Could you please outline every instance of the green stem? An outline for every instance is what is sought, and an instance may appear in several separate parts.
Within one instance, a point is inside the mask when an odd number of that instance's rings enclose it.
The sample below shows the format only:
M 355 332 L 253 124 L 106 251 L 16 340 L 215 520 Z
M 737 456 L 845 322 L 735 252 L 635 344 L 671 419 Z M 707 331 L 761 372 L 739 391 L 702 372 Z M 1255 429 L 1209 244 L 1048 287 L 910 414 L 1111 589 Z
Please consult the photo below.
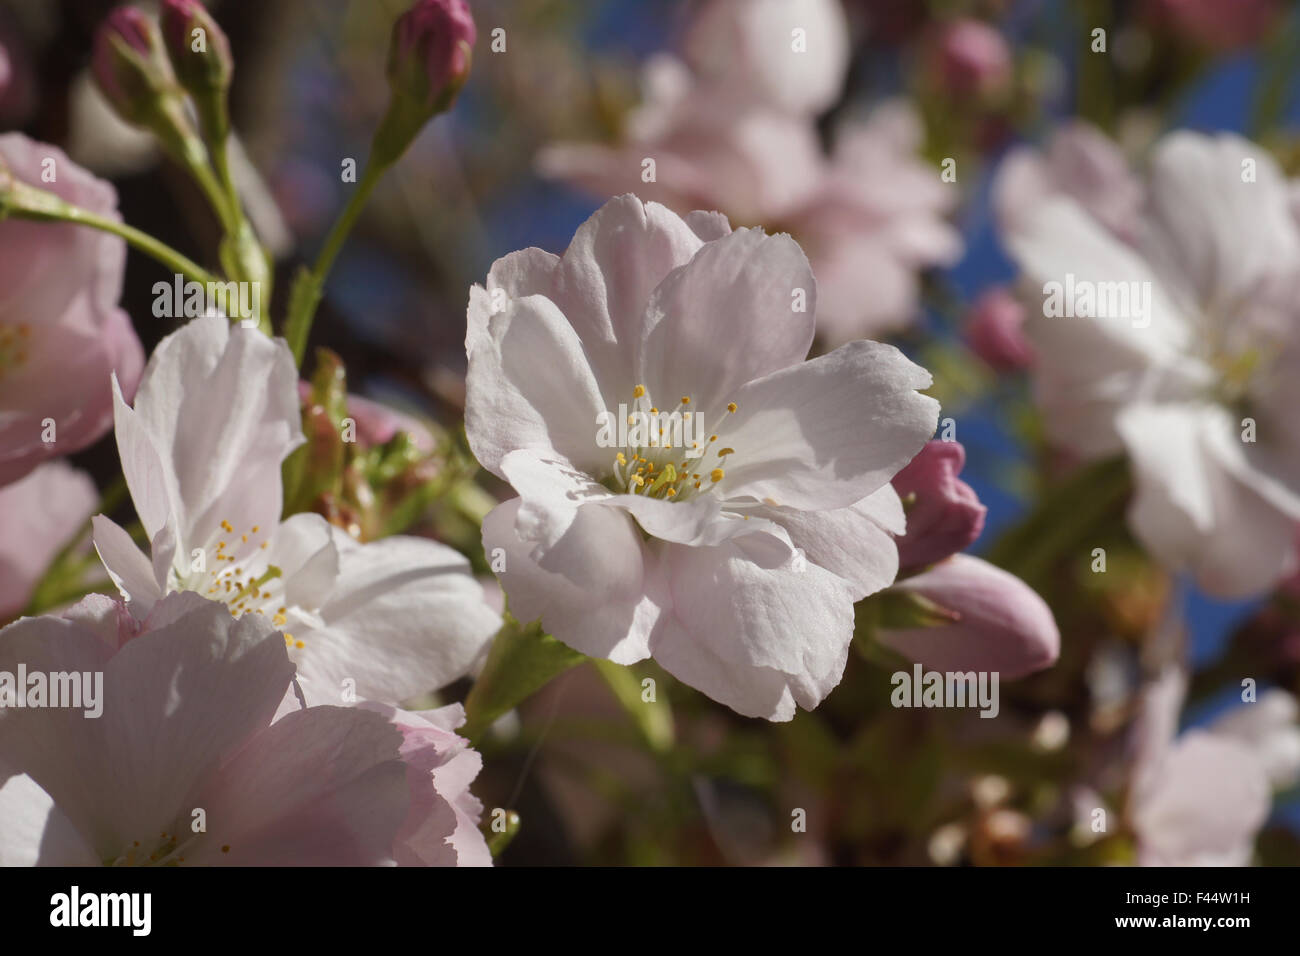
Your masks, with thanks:
M 366 167 L 355 191 L 328 234 L 314 266 L 310 272 L 300 272 L 290 297 L 289 312 L 285 327 L 285 337 L 300 367 L 312 324 L 322 295 L 325 281 L 342 247 L 387 167 L 370 162 Z
M 52 215 L 51 219 L 80 224 L 119 236 L 137 249 L 152 257 L 173 272 L 181 274 L 187 278 L 205 285 L 210 282 L 217 282 L 216 278 L 190 259 L 166 244 L 152 236 L 124 223 L 102 217 L 80 207 L 69 205 L 63 215 Z

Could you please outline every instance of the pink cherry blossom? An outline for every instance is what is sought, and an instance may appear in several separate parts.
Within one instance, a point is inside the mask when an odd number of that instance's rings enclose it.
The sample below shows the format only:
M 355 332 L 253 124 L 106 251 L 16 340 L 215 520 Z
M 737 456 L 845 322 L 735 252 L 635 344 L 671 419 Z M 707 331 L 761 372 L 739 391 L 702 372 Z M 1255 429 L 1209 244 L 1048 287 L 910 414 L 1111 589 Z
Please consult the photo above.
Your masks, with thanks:
M 24 478 L 0 489 L 0 620 L 22 612 L 32 595 L 32 591 L 57 553 L 90 518 L 100 500 L 90 476 L 57 459 L 41 465 Z
M 930 385 L 930 376 L 892 347 L 859 340 L 805 363 L 813 337 L 817 286 L 796 242 L 755 229 L 735 230 L 718 214 L 693 213 L 683 219 L 662 206 L 625 195 L 609 202 L 582 226 L 561 258 L 533 248 L 501 258 L 470 296 L 466 422 L 471 447 L 484 467 L 511 483 L 520 496 L 497 507 L 484 522 L 484 547 L 506 560 L 501 578 L 512 613 L 522 621 L 540 619 L 551 634 L 584 653 L 627 664 L 652 656 L 676 677 L 745 715 L 789 720 L 797 705 L 812 708 L 839 682 L 853 631 L 853 601 L 893 583 L 899 561 L 892 536 L 903 531 L 902 506 L 889 480 L 919 451 L 937 423 L 937 404 L 915 391 Z M 601 441 L 602 431 L 629 410 L 700 420 L 701 436 L 672 447 Z
M 478 763 L 460 739 L 416 715 L 349 707 L 315 706 L 280 712 L 295 674 L 279 632 L 258 615 L 232 618 L 225 605 L 190 594 L 172 594 L 139 622 L 117 601 L 93 595 L 61 617 L 26 618 L 0 631 L 0 670 L 15 671 L 102 673 L 102 713 L 91 719 L 81 708 L 11 708 L 0 711 L 0 811 L 7 823 L 0 835 L 0 863 L 7 865 L 414 865 L 488 862 L 486 844 L 472 825 L 478 806 L 466 793 Z
M 1070 194 L 1052 191 L 1004 216 L 1004 236 L 1034 299 L 1024 331 L 1035 349 L 1034 387 L 1050 439 L 1088 459 L 1125 453 L 1132 463 L 1136 487 L 1128 518 L 1135 535 L 1166 567 L 1190 573 L 1211 594 L 1230 597 L 1263 593 L 1297 567 L 1293 526 L 1300 517 L 1300 430 L 1293 412 L 1300 394 L 1300 336 L 1295 335 L 1297 291 L 1300 286 L 1300 228 L 1289 211 L 1289 185 L 1265 149 L 1231 134 L 1212 137 L 1180 130 L 1158 142 L 1152 158 L 1142 230 L 1135 237 L 1096 216 L 1109 207 L 1084 206 Z M 1080 314 L 1058 314 L 1050 299 L 1067 285 L 1099 292 Z M 1101 306 L 1100 290 L 1128 290 L 1132 306 Z
M 125 258 L 125 242 L 99 231 L 71 225 L 28 222 L 10 218 L 0 222 L 0 410 L 0 486 L 16 481 L 47 459 L 77 451 L 101 437 L 112 424 L 112 373 L 116 371 L 124 391 L 132 394 L 143 364 L 142 348 L 125 313 L 118 308 Z M 0 169 L 6 168 L 14 178 L 49 191 L 101 215 L 117 217 L 114 188 L 77 166 L 60 150 L 14 133 L 0 135 Z

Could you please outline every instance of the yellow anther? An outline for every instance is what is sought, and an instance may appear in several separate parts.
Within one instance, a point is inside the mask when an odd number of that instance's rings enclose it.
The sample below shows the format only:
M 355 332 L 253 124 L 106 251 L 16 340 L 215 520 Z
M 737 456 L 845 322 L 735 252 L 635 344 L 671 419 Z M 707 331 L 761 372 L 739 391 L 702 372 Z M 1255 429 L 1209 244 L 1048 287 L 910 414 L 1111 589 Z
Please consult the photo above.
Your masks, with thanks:
M 223 519 L 220 523 L 221 527 L 228 533 L 233 533 L 233 527 L 227 520 Z
M 709 437 L 709 442 L 713 442 L 717 441 L 719 436 L 716 434 L 714 434 Z
M 724 457 L 734 453 L 734 449 L 730 447 L 725 447 L 718 452 L 719 457 Z
M 667 497 L 675 497 L 677 493 L 676 488 L 668 488 L 666 494 Z
M 619 452 L 616 456 L 616 461 L 621 465 L 627 465 L 627 460 L 625 455 L 623 452 Z
M 727 406 L 728 411 L 731 413 L 735 413 L 738 407 L 735 402 L 730 402 Z
M 639 398 L 643 397 L 646 393 L 645 385 L 637 385 L 634 389 L 634 397 Z
M 721 480 L 725 474 L 723 469 L 719 468 L 716 468 L 711 471 L 710 476 L 711 481 L 715 483 Z
M 683 396 L 680 401 L 682 405 L 689 405 L 691 402 L 691 396 Z

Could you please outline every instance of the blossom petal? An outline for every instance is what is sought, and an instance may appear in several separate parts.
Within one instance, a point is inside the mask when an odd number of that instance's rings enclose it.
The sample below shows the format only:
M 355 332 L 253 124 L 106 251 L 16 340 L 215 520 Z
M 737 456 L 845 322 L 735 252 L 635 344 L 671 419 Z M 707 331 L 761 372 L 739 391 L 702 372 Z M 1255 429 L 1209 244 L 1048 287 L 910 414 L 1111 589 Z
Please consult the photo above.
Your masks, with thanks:
M 648 638 L 658 614 L 647 579 L 652 572 L 651 560 L 632 521 L 622 512 L 596 504 L 579 508 L 568 530 L 546 554 L 551 570 L 541 568 L 531 555 L 531 547 L 515 532 L 522 501 L 513 498 L 494 509 L 483 523 L 483 545 L 495 567 L 499 559 L 504 559 L 504 570 L 497 572 L 513 615 L 523 623 L 541 619 L 544 630 L 580 652 L 628 665 L 649 656 Z
M 295 634 L 307 646 L 291 653 L 298 665 L 300 675 L 310 683 L 340 688 L 342 680 L 352 677 L 357 696 L 393 703 L 441 687 L 464 675 L 501 626 L 501 617 L 488 607 L 481 587 L 471 574 L 468 561 L 455 551 L 435 541 L 400 535 L 362 545 L 335 527 L 334 540 L 339 556 L 339 573 L 332 593 L 320 606 L 321 626 Z
M 652 398 L 662 409 L 674 408 L 680 396 L 691 396 L 691 412 L 711 422 L 726 414 L 726 406 L 744 383 L 803 361 L 812 343 L 815 328 L 816 286 L 808 261 L 799 246 L 787 235 L 768 236 L 758 229 L 742 229 L 701 247 L 689 263 L 669 273 L 651 295 L 636 352 L 637 381 L 647 384 Z M 797 311 L 797 295 L 803 296 L 802 309 Z
M 724 441 L 735 450 L 719 488 L 729 498 L 750 497 L 773 505 L 812 510 L 848 507 L 882 487 L 919 451 L 934 432 L 938 418 L 938 402 L 915 391 L 931 386 L 931 376 L 892 346 L 858 340 L 827 354 L 749 383 L 737 395 L 738 412 L 721 429 Z

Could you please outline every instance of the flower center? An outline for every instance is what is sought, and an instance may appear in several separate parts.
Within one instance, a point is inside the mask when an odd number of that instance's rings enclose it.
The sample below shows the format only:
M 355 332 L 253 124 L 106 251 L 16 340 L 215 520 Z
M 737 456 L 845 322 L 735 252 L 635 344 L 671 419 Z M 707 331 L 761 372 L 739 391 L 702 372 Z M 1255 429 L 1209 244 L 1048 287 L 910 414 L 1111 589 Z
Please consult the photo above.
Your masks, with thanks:
M 607 443 L 618 449 L 605 484 L 613 491 L 671 500 L 685 500 L 710 491 L 725 477 L 725 463 L 734 450 L 720 441 L 718 432 L 728 416 L 737 410 L 736 402 L 730 402 L 719 420 L 706 430 L 700 411 L 693 409 L 690 395 L 681 397 L 673 410 L 667 413 L 656 406 L 645 385 L 636 385 L 630 405 L 620 405 L 616 440 Z
M 23 367 L 26 363 L 31 334 L 30 326 L 25 323 L 9 324 L 0 324 L 0 382 L 4 379 L 10 371 Z
M 246 532 L 240 532 L 224 518 L 209 538 L 205 547 L 192 552 L 189 568 L 182 571 L 173 567 L 174 589 L 198 591 L 210 599 L 227 603 L 231 616 L 237 618 L 250 612 L 269 617 L 276 628 L 283 629 L 288 623 L 288 615 L 297 608 L 286 602 L 281 568 L 269 563 L 263 555 L 269 545 L 269 537 L 258 541 L 260 526 L 254 525 Z M 288 647 L 302 649 L 305 643 L 286 632 L 283 636 Z M 232 553 L 232 549 L 242 553 L 242 559 Z

